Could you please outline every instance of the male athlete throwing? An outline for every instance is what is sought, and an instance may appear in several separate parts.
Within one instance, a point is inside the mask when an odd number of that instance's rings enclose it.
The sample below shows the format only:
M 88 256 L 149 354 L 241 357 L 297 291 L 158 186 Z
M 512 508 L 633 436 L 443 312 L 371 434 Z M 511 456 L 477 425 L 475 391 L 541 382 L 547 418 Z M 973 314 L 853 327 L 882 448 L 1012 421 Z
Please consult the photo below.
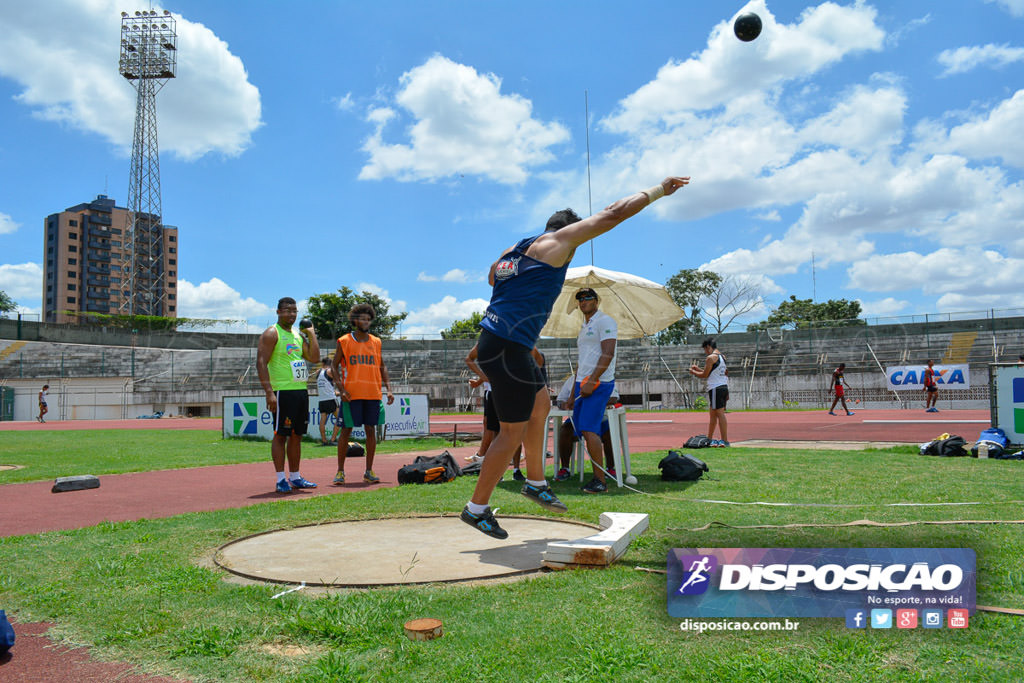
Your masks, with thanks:
M 524 446 L 527 474 L 521 493 L 549 510 L 563 512 L 568 509 L 552 492 L 544 477 L 544 441 L 550 401 L 545 383 L 531 352 L 561 290 L 567 269 L 576 248 L 587 241 L 608 231 L 639 212 L 650 203 L 688 184 L 689 177 L 669 177 L 654 187 L 619 200 L 593 216 L 581 220 L 570 208 L 557 212 L 549 219 L 542 235 L 522 240 L 506 251 L 490 268 L 489 281 L 493 288 L 491 300 L 480 326 L 477 363 L 490 382 L 500 430 L 485 454 L 477 484 L 471 499 L 462 512 L 461 519 L 489 536 L 503 540 L 509 534 L 499 526 L 489 506 L 490 497 L 508 466 L 513 452 L 520 443 Z

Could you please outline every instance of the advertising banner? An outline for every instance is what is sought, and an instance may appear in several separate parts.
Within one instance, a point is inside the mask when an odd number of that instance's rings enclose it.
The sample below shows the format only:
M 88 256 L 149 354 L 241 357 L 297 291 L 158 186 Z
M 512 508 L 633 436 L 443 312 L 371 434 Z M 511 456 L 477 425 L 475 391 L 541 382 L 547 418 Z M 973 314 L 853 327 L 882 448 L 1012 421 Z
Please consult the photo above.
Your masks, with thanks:
M 1024 444 L 1024 365 L 1015 364 L 1013 365 L 992 365 L 990 371 L 992 375 L 994 400 L 993 406 L 992 425 L 1002 428 L 1011 444 Z
M 976 559 L 974 550 L 962 548 L 711 548 L 707 549 L 671 549 L 667 559 L 667 610 L 671 617 L 846 617 L 849 610 L 865 614 L 889 610 L 964 610 L 966 614 L 974 614 L 976 595 Z
M 267 409 L 265 395 L 223 397 L 223 433 L 224 437 L 252 436 L 269 440 L 273 439 L 273 418 Z M 429 434 L 429 411 L 427 394 L 396 394 L 394 404 L 388 405 L 384 400 L 383 413 L 388 436 L 423 436 Z M 316 394 L 309 397 L 309 421 L 308 434 L 318 434 L 321 420 L 326 420 L 326 427 L 329 434 L 335 423 L 335 415 L 321 415 Z M 360 427 L 352 430 L 352 439 L 365 439 L 365 431 Z
M 927 365 L 914 365 L 912 366 L 893 366 L 886 369 L 888 389 L 897 391 L 908 390 L 922 391 L 924 387 L 924 375 Z M 970 388 L 970 379 L 969 364 L 956 364 L 942 365 L 934 364 L 933 368 L 937 385 L 940 389 L 965 389 Z

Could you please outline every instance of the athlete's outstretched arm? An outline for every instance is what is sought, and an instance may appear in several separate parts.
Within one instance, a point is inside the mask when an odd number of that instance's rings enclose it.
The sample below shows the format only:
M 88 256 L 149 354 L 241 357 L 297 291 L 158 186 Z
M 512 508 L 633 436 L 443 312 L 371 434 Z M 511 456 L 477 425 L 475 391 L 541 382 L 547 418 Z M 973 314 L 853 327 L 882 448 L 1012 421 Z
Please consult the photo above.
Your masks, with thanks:
M 689 177 L 668 177 L 658 185 L 616 201 L 601 211 L 587 218 L 567 226 L 555 232 L 543 235 L 528 250 L 529 255 L 550 265 L 561 266 L 569 259 L 576 248 L 587 241 L 608 231 L 639 212 L 653 201 L 661 197 L 670 195 L 689 183 Z

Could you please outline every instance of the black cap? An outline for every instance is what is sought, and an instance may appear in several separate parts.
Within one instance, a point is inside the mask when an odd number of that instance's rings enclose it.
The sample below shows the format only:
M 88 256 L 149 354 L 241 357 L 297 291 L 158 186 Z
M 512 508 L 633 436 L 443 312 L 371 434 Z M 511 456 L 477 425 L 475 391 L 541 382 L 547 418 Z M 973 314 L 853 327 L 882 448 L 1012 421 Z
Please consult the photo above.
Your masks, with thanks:
M 597 293 L 591 288 L 583 288 L 576 292 L 575 297 L 577 301 L 581 300 L 585 296 L 592 296 L 597 299 Z

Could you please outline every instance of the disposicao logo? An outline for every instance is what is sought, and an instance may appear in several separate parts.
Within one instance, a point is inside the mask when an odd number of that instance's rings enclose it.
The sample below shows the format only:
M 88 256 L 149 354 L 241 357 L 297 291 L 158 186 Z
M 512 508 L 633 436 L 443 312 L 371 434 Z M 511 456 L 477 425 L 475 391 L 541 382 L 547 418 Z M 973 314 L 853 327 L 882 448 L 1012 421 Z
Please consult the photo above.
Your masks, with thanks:
M 873 615 L 876 610 L 939 608 L 959 608 L 974 612 L 976 587 L 975 556 L 974 550 L 960 548 L 701 548 L 697 549 L 671 549 L 667 561 L 667 607 L 669 615 L 675 617 L 822 617 L 852 618 L 850 609 Z
M 258 430 L 258 404 L 255 402 L 236 402 L 233 409 L 234 425 L 234 434 L 257 434 Z
M 694 555 L 690 556 L 682 556 L 678 559 L 685 569 L 682 582 L 678 589 L 679 595 L 694 595 L 704 593 L 710 585 L 710 577 L 717 565 L 717 559 L 712 555 Z

